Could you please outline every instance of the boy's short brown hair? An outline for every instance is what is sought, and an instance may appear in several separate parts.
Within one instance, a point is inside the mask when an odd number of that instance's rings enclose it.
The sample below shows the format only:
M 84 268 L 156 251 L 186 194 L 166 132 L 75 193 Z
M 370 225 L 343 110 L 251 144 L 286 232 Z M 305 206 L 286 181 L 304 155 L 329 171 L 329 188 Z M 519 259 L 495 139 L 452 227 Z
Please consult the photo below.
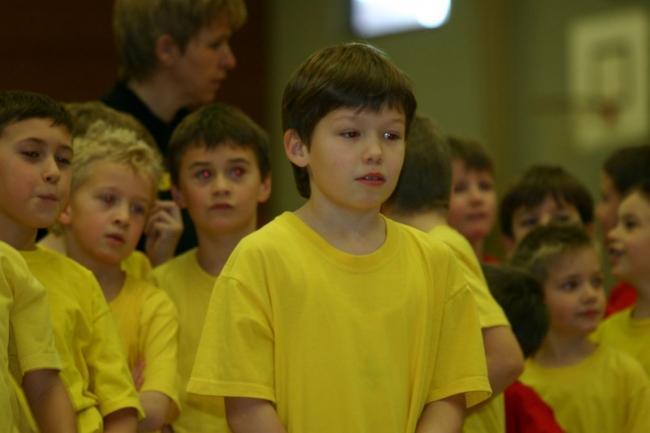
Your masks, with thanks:
M 18 122 L 36 118 L 45 119 L 51 119 L 54 126 L 61 126 L 68 130 L 71 134 L 73 130 L 73 123 L 70 115 L 63 105 L 48 96 L 36 93 L 23 91 L 2 91 L 0 94 L 0 136 L 8 125 Z
M 247 11 L 243 0 L 115 0 L 113 16 L 113 26 L 119 66 L 122 79 L 145 79 L 154 72 L 158 64 L 155 49 L 156 40 L 163 34 L 170 35 L 183 52 L 190 40 L 198 34 L 200 30 L 212 24 L 216 18 L 225 17 L 233 30 L 241 27 L 246 19 Z
M 603 165 L 603 172 L 608 175 L 612 182 L 615 189 L 620 196 L 627 194 L 634 186 L 644 180 L 650 179 L 650 146 L 649 144 L 623 148 L 616 151 L 609 156 Z
M 573 252 L 587 248 L 592 248 L 596 251 L 596 245 L 584 228 L 577 225 L 559 225 L 551 224 L 544 226 L 539 226 L 526 235 L 516 247 L 510 259 L 510 264 L 524 269 L 543 285 L 549 276 L 549 269 L 568 252 Z
M 586 225 L 593 222 L 594 212 L 594 206 L 591 194 L 585 185 L 559 165 L 539 164 L 532 166 L 521 176 L 519 180 L 506 191 L 500 204 L 499 215 L 500 227 L 503 235 L 513 238 L 513 218 L 516 211 L 523 207 L 528 208 L 538 206 L 549 196 L 557 202 L 563 202 L 575 206 L 580 216 L 582 223 Z
M 494 164 L 492 159 L 486 148 L 477 140 L 451 135 L 448 138 L 448 142 L 452 160 L 457 159 L 463 162 L 467 169 L 478 171 L 486 171 L 494 175 Z
M 406 214 L 431 210 L 444 210 L 448 208 L 452 178 L 449 148 L 445 137 L 430 117 L 417 114 L 412 120 L 401 173 L 395 189 L 385 205 L 396 212 Z
M 294 73 L 286 86 L 283 94 L 282 109 L 283 131 L 293 129 L 308 147 L 316 124 L 331 111 L 342 107 L 364 109 L 379 110 L 385 105 L 401 110 L 405 116 L 407 133 L 416 108 L 416 101 L 409 78 L 388 59 L 386 55 L 375 47 L 362 43 L 347 43 L 320 50 L 310 56 Z M 309 175 L 307 169 L 292 164 L 295 178 L 299 193 L 306 198 L 310 197 Z
M 251 149 L 255 156 L 261 179 L 265 179 L 270 174 L 269 141 L 267 133 L 249 117 L 239 109 L 222 103 L 213 103 L 199 109 L 186 117 L 175 129 L 170 140 L 169 149 L 169 168 L 171 180 L 174 185 L 178 185 L 180 167 L 183 156 L 188 149 L 194 147 L 204 147 L 210 150 L 223 146 L 233 146 Z

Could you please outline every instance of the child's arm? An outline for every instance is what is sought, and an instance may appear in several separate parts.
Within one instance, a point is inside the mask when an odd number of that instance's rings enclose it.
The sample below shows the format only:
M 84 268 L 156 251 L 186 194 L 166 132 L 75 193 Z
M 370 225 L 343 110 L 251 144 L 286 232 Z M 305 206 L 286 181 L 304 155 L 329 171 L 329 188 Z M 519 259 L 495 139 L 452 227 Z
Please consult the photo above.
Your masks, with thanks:
M 58 371 L 49 369 L 31 370 L 24 374 L 22 384 L 25 396 L 28 402 L 33 415 L 42 433 L 67 433 L 76 432 L 76 415 L 62 381 L 59 377 Z
M 171 200 L 158 200 L 152 210 L 146 226 L 144 232 L 146 239 L 145 251 L 150 260 L 153 268 L 172 258 L 183 230 L 183 224 L 180 210 L 176 203 Z
M 506 326 L 497 326 L 482 329 L 483 340 L 485 348 L 489 381 L 494 395 L 501 393 L 505 388 L 516 380 L 522 372 L 524 363 L 523 355 L 515 337 L 510 327 Z
M 120 409 L 103 417 L 104 425 L 103 433 L 136 433 L 138 425 L 137 413 L 135 409 L 129 408 L 123 408 L 125 409 Z
M 226 397 L 225 401 L 226 415 L 229 426 L 233 433 L 287 433 L 282 424 L 273 405 L 270 401 L 266 400 L 250 398 L 232 397 Z
M 151 432 L 161 430 L 166 422 L 168 417 L 167 415 L 172 403 L 171 399 L 166 395 L 160 392 L 154 391 L 145 391 L 140 394 L 140 400 L 145 413 L 145 418 L 138 423 L 138 432 Z
M 425 406 L 418 422 L 416 433 L 460 433 L 462 429 L 465 407 L 465 399 L 463 395 L 456 395 L 440 400 L 431 402 Z

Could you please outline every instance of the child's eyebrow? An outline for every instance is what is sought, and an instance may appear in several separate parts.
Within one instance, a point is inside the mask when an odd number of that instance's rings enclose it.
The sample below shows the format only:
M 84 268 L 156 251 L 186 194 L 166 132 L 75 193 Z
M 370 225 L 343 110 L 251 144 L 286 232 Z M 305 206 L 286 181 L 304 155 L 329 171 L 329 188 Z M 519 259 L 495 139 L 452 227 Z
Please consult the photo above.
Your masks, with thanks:
M 228 162 L 231 163 L 238 163 L 250 165 L 251 163 L 250 159 L 239 157 L 237 158 L 232 158 L 228 159 Z

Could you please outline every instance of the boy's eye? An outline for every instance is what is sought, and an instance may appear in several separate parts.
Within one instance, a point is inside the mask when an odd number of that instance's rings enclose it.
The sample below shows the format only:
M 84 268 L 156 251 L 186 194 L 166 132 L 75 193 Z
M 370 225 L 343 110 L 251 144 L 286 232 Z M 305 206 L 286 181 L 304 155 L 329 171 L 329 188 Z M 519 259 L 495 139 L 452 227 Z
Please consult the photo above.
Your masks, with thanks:
M 26 150 L 24 151 L 19 152 L 28 159 L 38 159 L 40 156 L 41 155 L 39 151 Z
M 200 180 L 203 180 L 208 179 L 212 176 L 212 172 L 210 170 L 206 169 L 202 169 L 195 172 L 194 177 Z
M 560 288 L 561 290 L 566 292 L 570 292 L 574 290 L 579 286 L 579 282 L 577 280 L 573 279 L 569 279 L 569 280 L 564 281 L 560 284 Z
M 603 286 L 604 278 L 600 275 L 592 277 L 591 282 L 592 287 L 595 288 L 602 288 Z
M 491 191 L 493 190 L 493 186 L 492 182 L 485 180 L 479 182 L 479 189 L 482 191 Z
M 246 172 L 246 169 L 242 167 L 233 167 L 229 169 L 229 176 L 234 179 L 238 179 L 242 177 Z
M 453 185 L 453 193 L 462 193 L 468 190 L 468 184 L 464 182 L 460 182 Z
M 143 215 L 147 213 L 147 208 L 144 204 L 140 203 L 133 203 L 131 206 L 131 213 L 138 215 Z
M 526 218 L 522 218 L 519 223 L 520 226 L 525 227 L 533 227 L 538 226 L 539 222 L 537 217 L 528 217 Z
M 353 130 L 348 130 L 340 133 L 341 136 L 345 138 L 356 138 L 360 136 L 360 135 L 359 131 Z
M 383 135 L 384 139 L 391 141 L 398 140 L 401 138 L 401 134 L 397 132 L 390 131 L 386 131 Z
M 116 199 L 115 195 L 111 194 L 101 194 L 97 196 L 100 201 L 105 204 L 108 205 L 114 204 L 116 201 Z
M 568 214 L 558 214 L 553 217 L 554 222 L 559 223 L 566 223 L 571 222 L 572 219 L 570 215 Z
M 61 166 L 65 166 L 66 167 L 71 165 L 71 159 L 67 157 L 61 156 L 57 156 L 56 159 L 57 163 Z

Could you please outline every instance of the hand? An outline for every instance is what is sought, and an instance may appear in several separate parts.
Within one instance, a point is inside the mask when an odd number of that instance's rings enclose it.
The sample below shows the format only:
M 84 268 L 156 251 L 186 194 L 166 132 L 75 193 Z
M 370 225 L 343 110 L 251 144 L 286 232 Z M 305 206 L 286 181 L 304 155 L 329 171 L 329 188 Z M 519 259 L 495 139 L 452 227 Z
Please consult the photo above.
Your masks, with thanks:
M 172 258 L 183 230 L 182 218 L 180 209 L 174 201 L 170 200 L 158 200 L 152 210 L 146 225 L 144 232 L 146 237 L 145 250 L 153 267 L 154 267 Z
M 137 391 L 139 391 L 143 385 L 145 379 L 144 375 L 145 363 L 143 359 L 140 359 L 131 371 L 134 384 Z

